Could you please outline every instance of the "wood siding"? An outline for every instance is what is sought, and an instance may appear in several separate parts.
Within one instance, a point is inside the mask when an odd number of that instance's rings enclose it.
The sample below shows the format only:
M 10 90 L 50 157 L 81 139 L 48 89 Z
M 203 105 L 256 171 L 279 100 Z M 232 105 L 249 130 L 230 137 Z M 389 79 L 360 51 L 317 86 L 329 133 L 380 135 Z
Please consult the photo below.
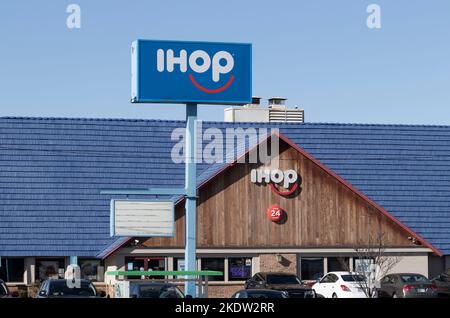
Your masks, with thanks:
M 320 168 L 315 163 L 281 141 L 280 164 L 280 169 L 295 169 L 302 180 L 300 193 L 296 196 L 286 198 L 273 193 L 268 186 L 252 184 L 250 180 L 250 170 L 258 167 L 253 164 L 237 164 L 215 178 L 200 190 L 197 214 L 197 230 L 198 248 L 223 248 L 227 247 L 246 248 L 266 248 L 353 247 L 368 240 L 370 232 L 373 239 L 380 233 L 384 233 L 384 240 L 390 247 L 414 247 L 407 238 L 409 234 L 403 229 Z M 184 247 L 184 203 L 176 208 L 176 233 L 174 238 L 149 238 L 143 245 L 154 247 Z M 272 223 L 266 216 L 266 209 L 273 204 L 278 204 L 286 211 L 287 219 L 283 224 Z

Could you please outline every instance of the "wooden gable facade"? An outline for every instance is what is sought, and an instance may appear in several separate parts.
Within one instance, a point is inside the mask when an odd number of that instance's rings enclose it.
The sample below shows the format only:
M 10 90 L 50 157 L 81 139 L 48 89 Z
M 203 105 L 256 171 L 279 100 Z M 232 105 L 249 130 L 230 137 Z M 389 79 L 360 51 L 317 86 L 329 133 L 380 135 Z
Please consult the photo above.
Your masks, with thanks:
M 279 168 L 283 170 L 292 169 L 296 170 L 301 180 L 298 191 L 289 197 L 281 196 L 272 191 L 268 185 L 259 185 L 251 182 L 250 171 L 261 166 L 254 164 L 235 163 L 213 178 L 199 190 L 197 217 L 197 248 L 262 248 L 351 248 L 362 244 L 382 233 L 384 242 L 388 247 L 414 247 L 408 237 L 412 233 L 391 217 L 383 213 L 360 195 L 344 184 L 309 157 L 287 142 L 280 138 Z M 149 238 L 142 243 L 145 247 L 166 248 L 184 248 L 184 201 L 176 207 L 175 238 Z M 274 204 L 281 206 L 287 216 L 281 223 L 275 223 L 269 220 L 266 214 L 268 207 Z

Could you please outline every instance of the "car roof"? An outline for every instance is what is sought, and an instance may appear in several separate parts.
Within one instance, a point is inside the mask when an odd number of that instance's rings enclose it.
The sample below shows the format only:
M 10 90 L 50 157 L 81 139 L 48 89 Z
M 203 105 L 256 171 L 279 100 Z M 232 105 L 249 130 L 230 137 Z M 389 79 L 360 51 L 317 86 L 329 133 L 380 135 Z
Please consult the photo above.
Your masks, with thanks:
M 44 281 L 53 282 L 62 282 L 71 281 L 72 279 L 70 278 L 68 279 L 47 279 Z M 80 279 L 79 281 L 83 282 L 84 283 L 89 283 L 92 281 L 85 279 Z
M 283 293 L 283 291 L 281 291 L 270 289 L 242 289 L 237 291 L 234 293 L 247 292 L 262 292 L 279 293 Z
M 341 275 L 358 275 L 358 273 L 346 271 L 332 271 L 334 272 L 329 272 L 324 275 L 326 275 L 330 274 Z
M 135 280 L 130 280 L 130 283 L 137 285 L 147 285 L 164 286 L 176 286 L 176 285 L 171 283 L 165 282 L 146 281 Z
M 393 274 L 388 274 L 392 276 L 393 275 L 399 276 L 404 275 L 414 275 L 425 276 L 425 275 L 418 273 L 391 273 Z M 386 276 L 388 276 L 387 274 Z

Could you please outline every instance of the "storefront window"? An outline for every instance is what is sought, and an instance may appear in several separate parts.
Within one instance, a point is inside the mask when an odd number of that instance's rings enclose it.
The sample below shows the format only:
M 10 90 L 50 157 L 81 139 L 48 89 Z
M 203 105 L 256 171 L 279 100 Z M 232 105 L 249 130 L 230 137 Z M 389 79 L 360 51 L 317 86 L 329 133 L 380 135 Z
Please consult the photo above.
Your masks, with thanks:
M 228 279 L 231 281 L 237 281 L 246 280 L 252 277 L 252 259 L 250 258 L 229 258 L 228 261 Z
M 173 265 L 173 269 L 176 271 L 184 271 L 185 269 L 185 263 L 184 259 L 180 258 L 174 258 Z
M 302 256 L 301 261 L 301 279 L 304 280 L 317 280 L 324 276 L 324 262 L 323 258 L 303 258 Z
M 225 259 L 223 258 L 202 258 L 201 261 L 201 269 L 204 270 L 219 271 L 223 273 L 224 273 L 225 263 Z M 212 281 L 224 281 L 224 275 L 220 276 L 209 276 L 209 280 Z
M 329 257 L 328 260 L 328 272 L 339 271 L 349 271 L 349 258 L 347 257 Z
M 370 265 L 374 264 L 374 260 L 370 258 L 354 258 L 354 271 L 358 273 L 370 273 L 372 268 L 372 266 Z
M 36 278 L 40 281 L 50 278 L 58 279 L 59 278 L 64 278 L 65 266 L 65 262 L 63 258 L 59 259 L 36 259 Z
M 125 257 L 126 269 L 128 271 L 166 271 L 166 258 L 162 257 Z M 149 275 L 144 278 L 151 278 L 160 279 L 164 278 L 164 276 L 153 276 Z M 138 279 L 143 277 L 137 276 L 130 276 L 127 278 L 134 279 Z
M 101 265 L 101 261 L 96 259 L 80 259 L 79 262 L 80 270 L 82 279 L 87 279 L 93 281 L 103 281 L 103 268 Z
M 0 279 L 6 282 L 24 282 L 24 277 L 25 267 L 23 258 L 3 258 L 2 256 L 1 260 L 0 275 Z

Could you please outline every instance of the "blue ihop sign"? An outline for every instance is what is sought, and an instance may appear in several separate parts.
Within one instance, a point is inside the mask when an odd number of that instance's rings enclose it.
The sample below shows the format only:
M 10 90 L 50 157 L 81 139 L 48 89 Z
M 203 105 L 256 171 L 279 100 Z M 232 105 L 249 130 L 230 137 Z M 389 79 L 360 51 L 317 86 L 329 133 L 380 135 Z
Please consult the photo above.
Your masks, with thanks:
M 132 43 L 132 102 L 139 103 L 191 103 L 214 104 L 243 104 L 250 103 L 252 95 L 251 82 L 251 44 L 235 43 L 201 42 L 147 40 L 137 40 Z

